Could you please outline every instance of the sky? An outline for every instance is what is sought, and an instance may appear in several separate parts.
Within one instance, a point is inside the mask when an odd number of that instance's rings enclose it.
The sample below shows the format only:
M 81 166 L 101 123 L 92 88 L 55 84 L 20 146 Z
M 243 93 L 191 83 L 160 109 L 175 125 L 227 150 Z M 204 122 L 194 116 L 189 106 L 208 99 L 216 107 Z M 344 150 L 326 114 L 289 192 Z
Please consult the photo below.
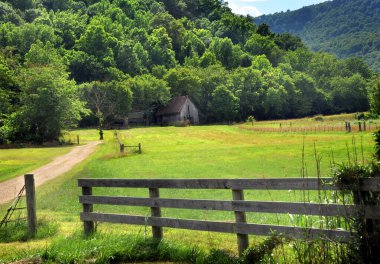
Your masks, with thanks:
M 247 15 L 248 14 L 254 17 L 259 16 L 263 14 L 272 14 L 272 13 L 290 10 L 295 10 L 309 5 L 321 3 L 327 0 L 226 0 L 233 12 L 237 14 Z

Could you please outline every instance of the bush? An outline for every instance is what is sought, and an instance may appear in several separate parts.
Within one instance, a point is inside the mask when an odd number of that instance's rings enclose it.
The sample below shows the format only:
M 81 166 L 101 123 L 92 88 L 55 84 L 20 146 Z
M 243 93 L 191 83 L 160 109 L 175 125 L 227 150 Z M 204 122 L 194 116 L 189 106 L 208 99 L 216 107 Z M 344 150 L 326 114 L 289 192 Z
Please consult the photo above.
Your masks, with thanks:
M 323 115 L 316 115 L 318 116 L 314 116 L 314 121 L 323 122 L 324 120 Z
M 253 127 L 253 123 L 257 120 L 255 120 L 254 116 L 250 116 L 247 118 L 247 122 L 251 123 Z

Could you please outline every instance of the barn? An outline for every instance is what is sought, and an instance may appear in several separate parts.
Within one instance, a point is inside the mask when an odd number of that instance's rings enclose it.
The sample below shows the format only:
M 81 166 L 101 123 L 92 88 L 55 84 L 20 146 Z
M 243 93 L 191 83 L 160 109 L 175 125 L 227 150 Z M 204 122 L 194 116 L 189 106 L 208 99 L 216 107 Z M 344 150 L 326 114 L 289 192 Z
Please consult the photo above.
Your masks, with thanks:
M 180 121 L 184 121 L 188 120 L 192 124 L 199 124 L 199 117 L 197 108 L 188 96 L 179 96 L 171 99 L 167 105 L 158 111 L 156 115 L 158 123 L 162 125 L 168 125 L 173 124 Z

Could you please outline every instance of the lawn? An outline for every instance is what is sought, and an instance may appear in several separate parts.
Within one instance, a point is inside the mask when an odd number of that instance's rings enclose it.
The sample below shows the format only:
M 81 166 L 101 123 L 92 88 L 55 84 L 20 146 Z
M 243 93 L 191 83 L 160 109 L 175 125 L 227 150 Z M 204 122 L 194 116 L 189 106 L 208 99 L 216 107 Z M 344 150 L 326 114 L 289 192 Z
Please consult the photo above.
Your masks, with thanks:
M 0 182 L 4 181 L 23 174 L 28 172 L 52 161 L 56 157 L 68 153 L 73 147 L 45 147 L 41 148 L 35 147 L 37 148 L 30 148 L 8 149 L 0 149 Z
M 44 185 L 37 192 L 37 204 L 39 217 L 59 224 L 59 232 L 54 237 L 26 243 L 0 244 L 0 259 L 20 258 L 42 252 L 45 245 L 63 236 L 68 237 L 82 231 L 82 225 L 78 218 L 82 207 L 77 200 L 81 190 L 76 185 L 79 178 L 246 178 L 300 177 L 303 153 L 308 178 L 317 176 L 315 151 L 321 160 L 321 176 L 329 176 L 331 164 L 333 160 L 337 163 L 348 162 L 348 155 L 352 159 L 355 152 L 358 160 L 368 161 L 372 159 L 373 147 L 373 138 L 371 132 L 354 133 L 348 134 L 343 132 L 293 133 L 265 133 L 246 130 L 237 125 L 235 126 L 206 126 L 181 128 L 166 127 L 137 128 L 118 132 L 122 140 L 127 145 L 142 144 L 142 154 L 128 152 L 126 155 L 120 155 L 117 143 L 113 136 L 113 131 L 105 131 L 105 144 L 101 145 L 98 152 L 92 155 L 90 159 L 78 166 L 71 172 Z M 207 248 L 224 248 L 236 252 L 236 239 L 234 235 L 217 234 L 205 232 L 165 229 L 164 236 L 169 240 L 178 241 Z M 213 211 L 198 211 L 171 209 L 163 209 L 163 217 L 233 221 L 234 217 L 232 213 Z M 162 190 L 161 197 L 212 199 L 231 199 L 231 193 L 227 191 L 206 191 Z M 275 192 L 246 192 L 246 200 L 284 200 L 297 201 L 302 200 L 301 194 L 294 192 Z M 99 224 L 98 232 L 108 234 L 150 235 L 150 230 L 140 226 L 129 226 L 106 224 Z M 248 221 L 256 223 L 270 223 L 291 224 L 290 215 L 248 214 Z M 149 215 L 150 211 L 146 208 L 95 206 L 95 211 Z M 147 197 L 148 191 L 142 189 L 134 190 L 116 189 L 110 190 L 100 188 L 94 190 L 95 194 L 129 195 Z M 89 140 L 98 138 L 97 130 L 82 130 L 71 132 Z M 0 216 L 5 210 L 6 206 L 0 206 Z M 311 199 L 316 198 L 315 194 L 311 193 Z

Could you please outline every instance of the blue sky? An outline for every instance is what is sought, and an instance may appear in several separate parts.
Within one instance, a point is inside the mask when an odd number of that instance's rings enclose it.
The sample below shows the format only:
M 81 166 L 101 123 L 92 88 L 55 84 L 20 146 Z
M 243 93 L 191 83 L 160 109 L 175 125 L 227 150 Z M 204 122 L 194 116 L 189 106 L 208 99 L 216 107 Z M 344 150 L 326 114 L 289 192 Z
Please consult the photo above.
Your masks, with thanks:
M 288 10 L 295 10 L 300 8 L 304 6 L 325 2 L 327 0 L 226 0 L 234 13 L 238 14 L 242 14 L 244 15 L 249 14 L 252 16 L 258 16 L 264 14 L 269 14 Z

